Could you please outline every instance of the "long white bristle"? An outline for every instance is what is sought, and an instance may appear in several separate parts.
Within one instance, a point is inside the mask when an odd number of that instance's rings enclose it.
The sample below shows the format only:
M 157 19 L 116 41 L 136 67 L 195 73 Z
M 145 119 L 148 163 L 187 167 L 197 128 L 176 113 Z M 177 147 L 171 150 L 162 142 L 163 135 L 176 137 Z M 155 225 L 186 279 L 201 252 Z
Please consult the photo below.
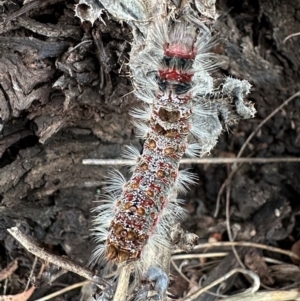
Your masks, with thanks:
M 180 172 L 179 170 L 178 176 L 176 182 L 176 186 L 179 193 L 186 193 L 189 189 L 190 185 L 195 184 L 196 184 L 198 179 L 197 175 L 186 170 L 181 170 Z
M 114 171 L 110 171 L 108 175 L 107 180 L 102 183 L 109 185 L 103 189 L 105 190 L 105 191 L 109 193 L 112 192 L 118 192 L 122 191 L 123 187 L 126 182 L 126 180 L 124 176 L 117 170 L 112 170 Z
M 187 148 L 186 149 L 185 153 L 188 157 L 195 158 L 200 156 L 201 152 L 201 145 L 198 143 L 189 143 Z
M 145 139 L 149 129 L 148 125 L 147 125 L 144 123 L 136 121 L 134 121 L 131 123 L 135 126 L 136 130 L 136 136 L 141 138 Z
M 144 107 L 143 109 L 139 108 L 134 108 L 130 113 L 131 116 L 135 118 L 148 121 L 150 119 L 151 111 L 151 107 L 147 106 L 149 107 Z
M 136 164 L 136 160 L 140 157 L 140 152 L 135 146 L 131 145 L 125 145 L 122 151 L 122 157 L 126 159 L 134 161 L 134 165 Z

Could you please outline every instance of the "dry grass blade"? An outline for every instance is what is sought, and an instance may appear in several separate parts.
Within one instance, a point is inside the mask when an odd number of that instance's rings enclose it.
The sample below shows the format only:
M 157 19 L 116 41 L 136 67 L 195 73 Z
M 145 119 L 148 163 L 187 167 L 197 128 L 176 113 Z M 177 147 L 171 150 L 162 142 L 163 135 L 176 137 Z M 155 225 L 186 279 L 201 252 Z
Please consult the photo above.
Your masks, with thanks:
M 277 253 L 283 254 L 299 260 L 300 258 L 298 255 L 290 251 L 284 250 L 276 247 L 268 246 L 263 244 L 250 242 L 213 242 L 211 243 L 206 243 L 198 245 L 194 247 L 194 250 L 204 249 L 212 247 L 230 247 L 234 246 L 247 247 L 252 247 L 266 250 Z M 175 251 L 178 252 L 182 252 L 180 251 Z
M 298 289 L 291 289 L 293 290 L 283 291 L 272 291 L 260 292 L 254 293 L 240 294 L 223 299 L 219 299 L 219 301 L 241 301 L 239 300 L 248 301 L 299 301 L 300 299 L 300 293 Z
M 33 300 L 36 301 L 46 301 L 56 297 L 67 292 L 83 286 L 91 282 L 89 281 L 83 281 L 69 286 L 65 288 L 53 293 L 38 299 Z
M 180 275 L 180 276 L 188 282 L 190 283 L 192 281 L 185 276 L 181 270 L 177 265 L 175 262 L 175 260 L 183 260 L 192 259 L 199 258 L 197 259 L 204 258 L 205 258 L 224 257 L 229 253 L 225 252 L 218 252 L 220 253 L 215 253 L 197 254 L 189 254 L 173 255 L 171 258 L 171 263 L 175 269 Z
M 195 300 L 202 294 L 207 291 L 214 286 L 223 282 L 233 275 L 237 273 L 241 273 L 245 275 L 246 275 L 253 280 L 253 286 L 244 293 L 250 293 L 252 294 L 259 290 L 260 284 L 260 280 L 258 276 L 253 272 L 249 270 L 245 270 L 240 268 L 237 268 L 232 270 L 209 285 L 201 289 L 189 296 L 184 299 L 184 301 L 191 301 Z
M 229 253 L 227 252 L 218 252 L 216 253 L 195 254 L 188 254 L 174 255 L 172 256 L 172 260 L 182 260 L 198 258 L 198 259 L 203 258 L 209 258 L 220 257 L 224 257 Z
M 231 242 L 235 240 L 234 239 L 232 235 L 230 223 L 230 191 L 229 186 L 227 186 L 226 197 L 226 226 L 229 239 Z M 231 246 L 232 250 L 235 256 L 237 261 L 241 267 L 241 268 L 246 269 L 246 268 L 241 259 L 234 245 Z
M 300 32 L 296 32 L 298 33 L 294 33 L 289 35 L 283 40 L 283 44 L 289 39 L 292 37 L 299 36 L 300 34 Z

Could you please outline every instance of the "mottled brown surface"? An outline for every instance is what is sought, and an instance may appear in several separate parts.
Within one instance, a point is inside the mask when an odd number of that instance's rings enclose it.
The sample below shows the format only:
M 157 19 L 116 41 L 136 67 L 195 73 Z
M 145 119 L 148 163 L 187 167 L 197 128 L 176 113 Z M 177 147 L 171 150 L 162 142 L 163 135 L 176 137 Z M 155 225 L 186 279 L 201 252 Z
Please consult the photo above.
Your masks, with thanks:
M 1 22 L 10 14 L 8 21 L 0 25 L 0 130 L 0 257 L 0 268 L 5 268 L 14 258 L 19 257 L 19 267 L 8 283 L 8 293 L 19 293 L 24 289 L 34 258 L 14 241 L 4 229 L 20 223 L 24 232 L 46 248 L 57 254 L 65 255 L 83 265 L 87 263 L 93 248 L 90 231 L 92 216 L 90 209 L 94 207 L 104 179 L 111 168 L 81 165 L 82 158 L 119 158 L 122 146 L 131 143 L 141 148 L 142 144 L 134 135 L 134 128 L 130 122 L 128 111 L 139 103 L 133 96 L 127 65 L 131 36 L 129 27 L 105 18 L 106 26 L 97 21 L 92 28 L 88 23 L 81 24 L 74 16 L 74 1 L 34 1 L 35 5 L 29 2 L 23 14 L 15 14 L 22 6 L 22 1 L 13 0 L 0 5 Z M 300 89 L 300 37 L 294 37 L 283 43 L 284 38 L 288 35 L 300 31 L 300 2 L 292 0 L 259 0 L 230 1 L 217 1 L 218 9 L 222 14 L 215 26 L 215 32 L 221 37 L 214 50 L 223 64 L 221 70 L 216 73 L 217 78 L 224 74 L 247 80 L 254 86 L 248 99 L 254 102 L 258 112 L 255 119 L 242 121 L 222 136 L 212 155 L 221 157 L 236 155 L 248 136 L 258 124 L 286 99 Z M 278 164 L 245 164 L 238 170 L 231 183 L 231 223 L 239 226 L 236 240 L 253 240 L 250 234 L 253 229 L 258 233 L 264 233 L 258 241 L 288 249 L 300 238 L 299 205 L 300 182 L 299 164 L 285 162 Z M 185 198 L 189 217 L 183 224 L 185 228 L 199 235 L 203 242 L 214 233 L 222 233 L 223 240 L 227 239 L 225 220 L 225 205 L 223 201 L 217 220 L 213 217 L 218 191 L 230 171 L 230 166 L 199 166 L 189 166 L 199 175 L 200 181 Z M 264 157 L 300 156 L 300 98 L 294 100 L 263 127 L 249 145 L 243 156 Z M 274 212 L 264 213 L 265 203 L 275 199 L 280 193 L 290 211 L 283 220 L 270 226 L 266 221 Z M 278 288 L 291 284 L 296 278 L 280 278 L 281 271 L 263 266 L 259 272 L 267 285 L 272 286 L 273 280 Z M 189 278 L 198 281 L 202 274 L 198 269 L 188 267 L 183 270 Z M 174 288 L 177 280 L 181 287 L 171 291 L 179 298 L 188 287 L 183 285 L 184 281 L 178 275 L 174 280 Z M 249 283 L 242 276 L 230 288 L 232 292 L 248 287 Z M 245 261 L 249 268 L 258 269 L 254 259 L 258 252 L 245 255 Z M 49 293 L 51 289 L 56 290 L 60 287 L 55 285 L 38 289 L 34 299 Z M 79 300 L 78 290 L 63 296 L 61 300 Z M 80 280 L 69 274 L 59 282 L 70 283 Z M 291 263 L 290 258 L 272 253 L 266 255 Z M 286 270 L 296 273 L 291 267 L 286 264 Z M 273 277 L 263 277 L 267 270 Z

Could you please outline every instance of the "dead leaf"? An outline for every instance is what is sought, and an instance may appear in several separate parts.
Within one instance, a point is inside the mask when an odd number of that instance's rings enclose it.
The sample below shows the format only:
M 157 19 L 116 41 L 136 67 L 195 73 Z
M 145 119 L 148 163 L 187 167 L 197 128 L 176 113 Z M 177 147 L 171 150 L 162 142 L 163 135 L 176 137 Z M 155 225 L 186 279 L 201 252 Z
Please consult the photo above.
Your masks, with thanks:
M 294 243 L 291 249 L 292 252 L 299 256 L 300 256 L 300 240 L 298 240 L 298 241 Z M 291 259 L 293 263 L 298 265 L 299 263 L 300 265 L 300 260 L 295 259 L 291 257 Z
M 0 281 L 1 281 L 7 278 L 12 275 L 14 271 L 18 268 L 18 262 L 16 258 L 13 262 L 9 263 L 9 265 L 7 267 L 0 271 Z

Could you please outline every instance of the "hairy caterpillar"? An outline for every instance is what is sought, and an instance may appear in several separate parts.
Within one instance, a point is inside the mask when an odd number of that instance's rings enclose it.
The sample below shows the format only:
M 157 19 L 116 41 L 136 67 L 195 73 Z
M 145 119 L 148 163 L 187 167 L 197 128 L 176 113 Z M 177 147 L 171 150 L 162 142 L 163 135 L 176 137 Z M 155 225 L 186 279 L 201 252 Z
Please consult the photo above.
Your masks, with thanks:
M 197 179 L 194 175 L 186 171 L 179 172 L 179 161 L 183 155 L 196 156 L 209 152 L 216 143 L 224 125 L 229 124 L 240 117 L 247 118 L 251 117 L 255 111 L 252 105 L 243 103 L 243 96 L 249 92 L 250 86 L 248 82 L 229 78 L 225 79 L 221 88 L 215 90 L 213 78 L 208 73 L 215 66 L 210 59 L 211 55 L 208 51 L 210 36 L 209 31 L 204 25 L 199 27 L 184 17 L 177 20 L 166 18 L 159 22 L 154 22 L 150 24 L 144 45 L 136 44 L 132 49 L 130 62 L 136 95 L 147 105 L 142 109 L 134 109 L 130 115 L 141 120 L 135 122 L 139 135 L 145 139 L 143 153 L 130 146 L 126 148 L 125 157 L 137 160 L 132 169 L 133 174 L 127 182 L 119 172 L 112 174 L 109 183 L 107 200 L 96 209 L 97 214 L 94 225 L 97 248 L 92 259 L 103 258 L 110 263 L 124 263 L 136 261 L 141 269 L 145 270 L 150 266 L 161 266 L 152 253 L 159 249 L 170 248 L 169 231 L 177 219 L 183 215 L 183 210 L 179 205 L 180 201 L 176 200 L 177 191 L 182 192 Z

